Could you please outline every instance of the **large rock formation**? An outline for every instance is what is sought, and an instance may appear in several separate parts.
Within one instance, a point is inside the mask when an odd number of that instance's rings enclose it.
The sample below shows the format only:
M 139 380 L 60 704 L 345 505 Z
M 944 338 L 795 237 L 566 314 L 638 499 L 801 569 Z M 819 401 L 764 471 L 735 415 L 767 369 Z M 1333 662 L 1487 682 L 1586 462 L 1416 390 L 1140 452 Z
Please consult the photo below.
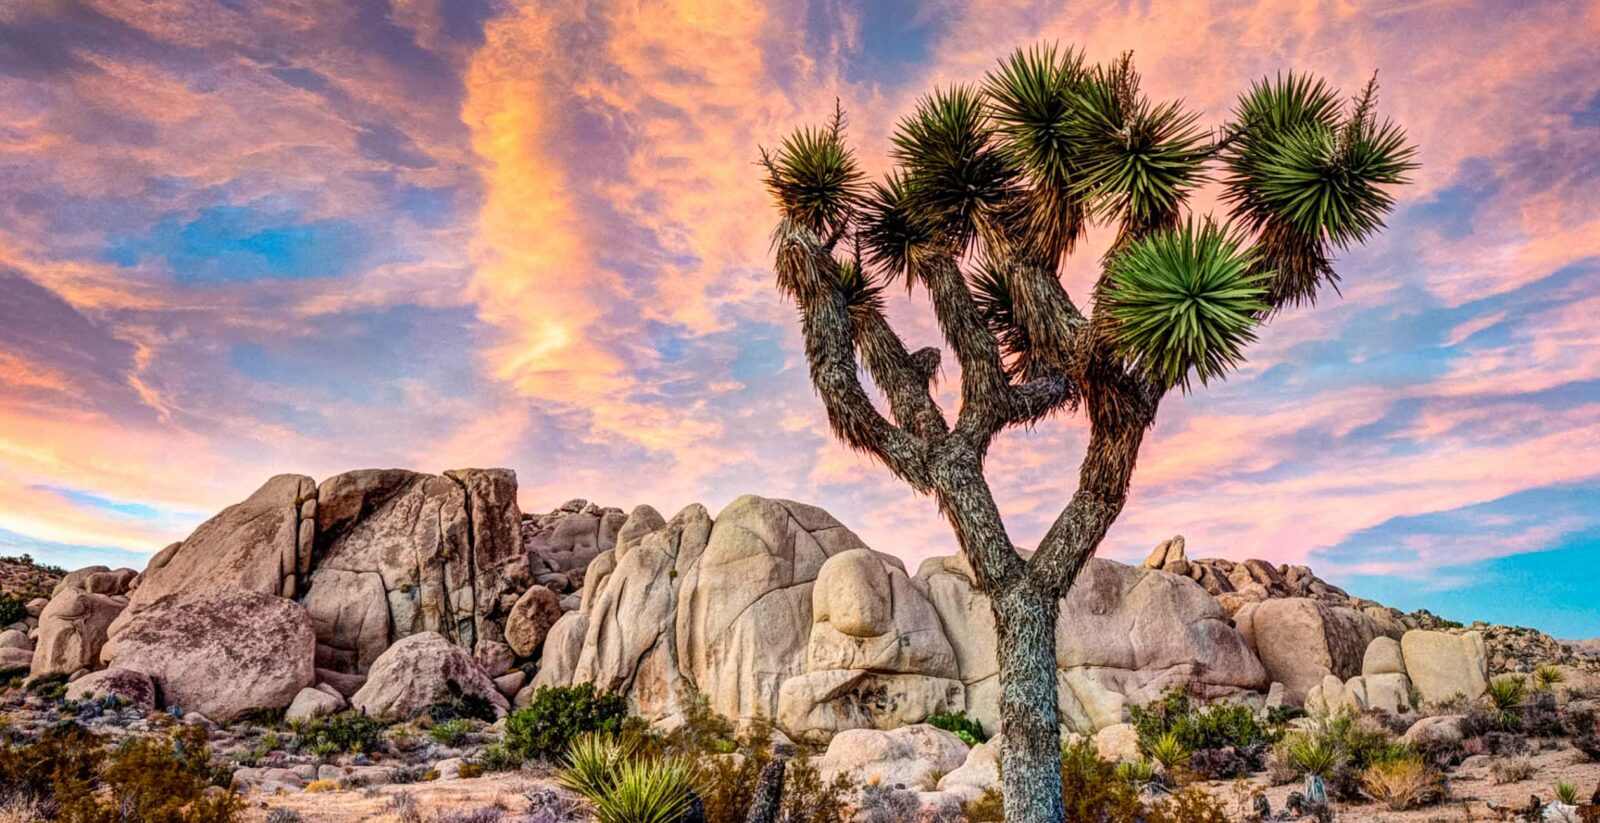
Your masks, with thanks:
M 636 713 L 670 723 L 694 700 L 738 721 L 770 720 L 792 738 L 825 743 L 850 731 L 913 726 L 936 712 L 964 710 L 997 732 L 1000 687 L 993 613 L 964 557 L 933 558 L 912 577 L 896 557 L 876 552 L 821 508 L 745 495 L 716 514 L 692 504 L 668 520 L 646 505 L 627 513 L 574 499 L 546 515 L 521 515 L 511 471 L 470 469 L 434 475 L 401 470 L 357 470 L 322 481 L 283 474 L 155 556 L 142 574 L 94 566 L 65 576 L 52 600 L 29 605 L 29 622 L 0 636 L 0 666 L 27 666 L 38 674 L 79 674 L 104 662 L 118 669 L 84 680 L 137 692 L 142 677 L 152 681 L 154 701 L 225 720 L 253 709 L 293 707 L 296 717 L 311 717 L 349 703 L 368 713 L 409 716 L 439 701 L 476 696 L 501 709 L 526 702 L 542 686 L 588 682 L 625 695 Z M 1483 644 L 1451 634 L 1411 631 L 1425 621 L 1347 595 L 1299 566 L 1189 558 L 1180 536 L 1156 546 L 1141 568 L 1093 558 L 1061 605 L 1056 659 L 1062 723 L 1083 734 L 1122 727 L 1127 705 L 1151 702 L 1172 686 L 1210 700 L 1270 692 L 1292 702 L 1408 709 L 1413 681 L 1425 694 L 1482 690 Z

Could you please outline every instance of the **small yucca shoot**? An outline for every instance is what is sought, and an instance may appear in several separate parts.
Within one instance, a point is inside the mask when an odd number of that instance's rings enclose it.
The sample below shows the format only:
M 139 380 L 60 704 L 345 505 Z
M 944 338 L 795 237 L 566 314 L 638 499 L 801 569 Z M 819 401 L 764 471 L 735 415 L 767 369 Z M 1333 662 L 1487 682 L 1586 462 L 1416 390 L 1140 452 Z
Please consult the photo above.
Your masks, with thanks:
M 1558 782 L 1556 789 L 1556 797 L 1559 802 L 1566 805 L 1577 805 L 1578 799 L 1578 791 L 1576 785 L 1569 781 L 1562 780 Z
M 1161 765 L 1164 770 L 1170 771 L 1175 767 L 1187 764 L 1191 753 L 1188 748 L 1178 737 L 1175 731 L 1166 731 L 1147 746 L 1146 754 Z
M 1550 691 L 1558 684 L 1565 681 L 1565 676 L 1557 666 L 1547 664 L 1537 667 L 1533 674 L 1533 688 L 1537 691 Z

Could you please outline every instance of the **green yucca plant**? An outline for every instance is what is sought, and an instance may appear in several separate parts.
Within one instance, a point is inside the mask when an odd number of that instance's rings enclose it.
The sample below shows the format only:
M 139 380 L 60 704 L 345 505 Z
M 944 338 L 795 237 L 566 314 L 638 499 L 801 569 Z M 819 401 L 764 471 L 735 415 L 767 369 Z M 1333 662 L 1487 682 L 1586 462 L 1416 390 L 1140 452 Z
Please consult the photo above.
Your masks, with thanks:
M 1533 688 L 1538 691 L 1551 691 L 1557 685 L 1565 681 L 1565 677 L 1560 668 L 1554 665 L 1546 664 L 1537 667 L 1533 673 Z
M 625 760 L 616 772 L 614 786 L 609 794 L 592 800 L 596 819 L 600 823 L 676 823 L 692 803 L 693 768 L 682 758 L 646 758 Z
M 632 756 L 632 747 L 628 742 L 614 735 L 594 733 L 584 733 L 575 738 L 570 745 L 557 779 L 561 785 L 590 800 L 605 796 L 613 789 L 620 766 Z
M 1562 780 L 1557 783 L 1555 794 L 1558 801 L 1563 804 L 1575 806 L 1578 802 L 1579 798 L 1577 787 L 1573 782 Z
M 1188 763 L 1191 753 L 1188 747 L 1184 744 L 1175 731 L 1168 731 L 1151 741 L 1146 749 L 1145 754 L 1168 771 Z
M 1508 675 L 1489 681 L 1486 687 L 1484 698 L 1489 707 L 1500 716 L 1502 724 L 1509 725 L 1515 722 L 1519 717 L 1527 690 L 1527 678 L 1521 675 Z
M 777 286 L 800 308 L 808 369 L 834 434 L 848 446 L 872 456 L 918 492 L 931 495 L 958 533 L 978 586 L 996 605 L 1001 688 L 1014 698 L 1054 692 L 1054 634 L 1032 623 L 1067 591 L 1122 512 L 1141 445 L 1167 393 L 1221 379 L 1240 364 L 1261 323 L 1337 282 L 1333 254 L 1370 239 L 1396 204 L 1394 190 L 1414 167 L 1415 151 L 1397 126 L 1378 117 L 1374 82 L 1348 98 L 1307 73 L 1261 80 L 1243 94 L 1226 122 L 1209 131 L 1182 101 L 1155 99 L 1143 89 L 1131 56 L 1092 66 L 1074 49 L 1042 45 L 1016 50 L 977 82 L 934 89 L 900 120 L 890 139 L 890 169 L 869 184 L 845 139 L 839 111 L 823 127 L 795 130 L 775 151 L 762 153 L 766 184 L 781 214 L 773 240 Z M 1029 558 L 1018 556 L 983 475 L 993 439 L 1003 431 L 1084 409 L 1089 429 L 1078 489 Z M 1041 788 L 1062 785 L 1058 710 L 1046 701 L 1030 701 L 1027 721 L 1002 731 L 1027 755 L 1006 760 L 1005 818 L 1012 823 L 1059 821 L 1067 814 L 1063 796 Z M 942 346 L 912 347 L 890 326 L 880 294 L 895 278 L 928 294 Z M 1100 227 L 1113 233 L 1087 299 L 1067 294 L 1066 261 Z M 1204 219 L 1191 213 L 1191 195 L 1210 180 L 1220 181 L 1225 212 Z M 960 375 L 959 411 L 947 414 L 948 393 L 933 391 L 950 355 Z
M 1255 339 L 1254 330 L 1266 309 L 1264 282 L 1271 274 L 1256 271 L 1258 255 L 1242 248 L 1244 241 L 1208 220 L 1158 232 L 1135 241 L 1108 263 L 1108 282 L 1096 299 L 1116 324 L 1114 335 L 1119 354 L 1164 386 L 1188 388 L 1191 372 L 1203 384 L 1221 376 L 1243 358 L 1243 348 Z
M 1341 762 L 1343 755 L 1336 742 L 1326 736 L 1308 733 L 1301 733 L 1289 738 L 1286 748 L 1290 761 L 1297 769 L 1305 774 L 1326 779 Z
M 1150 760 L 1140 759 L 1120 762 L 1116 768 L 1116 776 L 1124 781 L 1137 790 L 1141 790 L 1156 779 L 1155 765 Z

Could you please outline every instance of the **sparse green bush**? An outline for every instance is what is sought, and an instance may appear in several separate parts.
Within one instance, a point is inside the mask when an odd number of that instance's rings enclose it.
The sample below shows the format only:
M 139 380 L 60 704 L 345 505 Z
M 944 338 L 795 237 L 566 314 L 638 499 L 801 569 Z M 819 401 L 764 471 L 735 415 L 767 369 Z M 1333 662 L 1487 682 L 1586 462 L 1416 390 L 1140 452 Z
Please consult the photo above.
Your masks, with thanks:
M 934 727 L 948 731 L 960 738 L 970 746 L 974 746 L 987 741 L 988 737 L 978 719 L 968 717 L 964 711 L 947 713 L 938 713 L 927 718 L 926 722 Z
M 0 630 L 8 625 L 23 620 L 27 615 L 25 602 L 21 597 L 8 593 L 0 592 Z
M 1536 768 L 1530 759 L 1526 757 L 1519 756 L 1515 757 L 1497 757 L 1489 762 L 1491 781 L 1498 785 L 1520 782 L 1531 778 L 1536 772 Z
M 1484 699 L 1491 710 L 1498 715 L 1502 730 L 1512 730 L 1520 728 L 1522 719 L 1522 708 L 1527 690 L 1527 679 L 1521 675 L 1507 675 L 1492 680 L 1487 684 Z
M 1236 776 L 1240 771 L 1259 768 L 1267 748 L 1277 735 L 1257 719 L 1254 710 L 1245 705 L 1229 704 L 1196 707 L 1181 689 L 1172 689 L 1147 706 L 1129 708 L 1130 720 L 1139 736 L 1141 750 L 1151 757 L 1165 735 L 1174 736 L 1185 752 L 1182 759 L 1193 757 L 1195 769 L 1207 778 L 1218 779 Z M 1169 746 L 1163 748 L 1165 754 L 1176 755 L 1176 750 Z M 1230 749 L 1232 753 L 1213 753 Z M 1157 760 L 1170 767 L 1164 758 Z
M 1126 781 L 1118 777 L 1114 766 L 1099 757 L 1092 743 L 1079 741 L 1063 748 L 1061 770 L 1067 821 L 1075 822 L 1136 820 L 1144 809 L 1138 794 Z
M 502 772 L 518 770 L 523 764 L 523 759 L 511 752 L 503 743 L 497 742 L 484 747 L 479 754 L 476 762 L 484 772 Z
M 473 728 L 472 722 L 464 719 L 453 719 L 438 723 L 429 729 L 427 733 L 430 738 L 443 745 L 453 747 L 459 746 L 466 741 Z
M 505 744 L 512 753 L 523 758 L 560 756 L 580 734 L 592 732 L 610 734 L 620 732 L 627 714 L 627 703 L 623 696 L 595 689 L 592 684 L 585 683 L 570 687 L 540 687 L 529 706 L 512 714 L 506 722 Z
M 386 723 L 356 712 L 344 712 L 317 718 L 306 723 L 293 725 L 294 737 L 292 745 L 297 749 L 307 751 L 320 757 L 328 757 L 343 753 L 368 753 L 377 751 L 381 748 L 383 730 L 387 727 Z

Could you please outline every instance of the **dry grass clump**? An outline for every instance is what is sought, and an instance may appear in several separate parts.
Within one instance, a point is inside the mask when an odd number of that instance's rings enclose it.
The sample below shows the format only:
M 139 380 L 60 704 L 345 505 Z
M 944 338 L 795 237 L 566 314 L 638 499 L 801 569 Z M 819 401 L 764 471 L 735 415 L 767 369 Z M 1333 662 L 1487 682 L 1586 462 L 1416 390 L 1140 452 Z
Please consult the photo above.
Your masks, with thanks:
M 1502 785 L 1519 782 L 1529 779 L 1536 773 L 1536 768 L 1529 757 L 1523 756 L 1494 758 L 1490 763 L 1490 774 L 1492 782 L 1498 785 Z
M 1444 782 L 1440 773 L 1417 758 L 1407 758 L 1373 764 L 1362 773 L 1361 780 L 1362 790 L 1368 797 L 1394 811 L 1402 811 L 1435 803 L 1442 799 L 1444 792 Z

